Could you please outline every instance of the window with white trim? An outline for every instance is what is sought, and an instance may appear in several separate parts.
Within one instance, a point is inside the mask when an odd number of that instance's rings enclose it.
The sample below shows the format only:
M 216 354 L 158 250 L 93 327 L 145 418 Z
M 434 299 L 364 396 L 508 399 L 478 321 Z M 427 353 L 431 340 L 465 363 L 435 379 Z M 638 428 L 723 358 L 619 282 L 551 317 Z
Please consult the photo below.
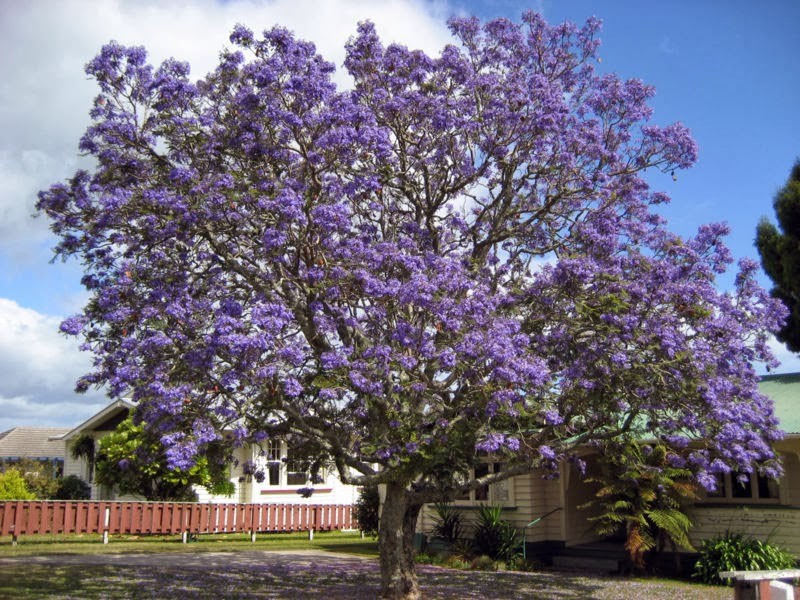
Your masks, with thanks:
M 307 461 L 300 460 L 293 454 L 291 447 L 283 440 L 269 440 L 263 450 L 262 460 L 266 463 L 265 468 L 265 485 L 277 487 L 302 487 L 308 485 L 309 477 Z
M 461 504 L 465 503 L 511 505 L 514 503 L 514 491 L 513 478 L 500 481 L 480 487 L 460 495 L 455 498 L 455 502 Z M 503 468 L 503 463 L 497 462 L 485 462 L 477 465 L 470 473 L 470 477 L 479 478 L 491 473 L 499 473 Z
M 780 499 L 780 490 L 778 480 L 755 473 L 729 473 L 727 474 L 717 474 L 717 489 L 713 492 L 706 492 L 704 501 L 710 503 L 718 502 L 729 503 L 756 503 L 777 504 Z

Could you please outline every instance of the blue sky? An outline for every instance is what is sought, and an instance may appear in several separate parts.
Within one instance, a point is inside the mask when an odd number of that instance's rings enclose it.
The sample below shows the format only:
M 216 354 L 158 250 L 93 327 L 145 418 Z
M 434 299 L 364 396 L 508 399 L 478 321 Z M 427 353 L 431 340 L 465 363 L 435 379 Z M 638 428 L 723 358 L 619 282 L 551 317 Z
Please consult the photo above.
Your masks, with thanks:
M 409 0 L 362 1 L 354 0 L 237 0 L 220 3 L 209 0 L 159 2 L 116 0 L 65 0 L 61 2 L 0 3 L 0 179 L 0 431 L 15 425 L 75 425 L 107 402 L 100 392 L 81 397 L 72 393 L 73 380 L 88 367 L 88 357 L 78 353 L 76 341 L 62 339 L 55 330 L 61 318 L 77 311 L 86 298 L 79 284 L 80 265 L 50 264 L 52 240 L 45 219 L 32 219 L 36 191 L 71 174 L 82 163 L 75 152 L 95 90 L 81 69 L 107 39 L 146 46 L 156 62 L 170 55 L 191 62 L 195 76 L 209 71 L 233 24 L 239 21 L 258 31 L 279 22 L 316 43 L 322 54 L 341 66 L 344 42 L 361 19 L 372 18 L 383 38 L 434 52 L 450 39 L 444 22 L 453 13 L 517 19 L 525 8 L 540 10 L 551 23 L 569 20 L 580 23 L 593 14 L 603 19 L 601 69 L 639 78 L 656 87 L 654 122 L 664 124 L 679 120 L 690 127 L 700 147 L 698 164 L 674 181 L 666 176 L 653 176 L 651 185 L 668 193 L 674 201 L 662 211 L 676 232 L 690 236 L 702 222 L 726 221 L 733 230 L 727 241 L 735 256 L 758 257 L 753 246 L 754 231 L 760 216 L 773 217 L 772 199 L 800 151 L 800 73 L 796 63 L 800 52 L 800 3 L 795 0 L 767 0 L 763 2 L 682 0 L 589 2 L 585 0 L 518 2 L 507 0 L 460 2 Z M 784 364 L 780 372 L 800 371 L 800 361 L 775 344 Z M 719 288 L 729 288 L 733 276 L 723 276 Z

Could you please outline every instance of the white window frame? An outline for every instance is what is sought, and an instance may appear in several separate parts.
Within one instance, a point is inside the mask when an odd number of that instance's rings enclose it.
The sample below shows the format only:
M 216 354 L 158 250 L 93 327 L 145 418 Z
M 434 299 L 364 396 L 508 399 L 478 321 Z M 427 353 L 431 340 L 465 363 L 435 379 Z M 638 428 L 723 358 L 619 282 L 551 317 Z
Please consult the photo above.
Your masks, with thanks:
M 461 505 L 477 506 L 482 504 L 495 505 L 510 507 L 516 505 L 515 493 L 514 476 L 510 478 L 471 490 L 464 495 L 455 498 L 453 502 L 456 506 Z M 482 464 L 488 466 L 488 473 L 495 473 L 497 468 L 502 468 L 502 461 L 482 461 Z M 475 478 L 475 469 L 471 469 L 469 474 L 470 478 Z
M 767 479 L 767 486 L 774 486 L 774 493 L 769 497 L 761 498 L 760 493 L 760 480 L 763 476 L 751 473 L 745 473 L 749 478 L 748 485 L 751 493 L 747 496 L 734 496 L 733 492 L 736 478 L 738 473 L 717 474 L 718 491 L 713 493 L 705 492 L 700 502 L 704 504 L 722 503 L 729 504 L 753 504 L 776 505 L 781 503 L 782 487 L 779 480 Z
M 268 440 L 265 447 L 263 448 L 264 454 L 260 457 L 260 461 L 263 466 L 265 477 L 262 487 L 265 489 L 300 489 L 308 486 L 310 481 L 307 472 L 303 483 L 288 484 L 290 473 L 300 473 L 289 470 L 292 462 L 289 446 L 285 440 Z M 277 475 L 277 481 L 272 477 L 273 473 Z

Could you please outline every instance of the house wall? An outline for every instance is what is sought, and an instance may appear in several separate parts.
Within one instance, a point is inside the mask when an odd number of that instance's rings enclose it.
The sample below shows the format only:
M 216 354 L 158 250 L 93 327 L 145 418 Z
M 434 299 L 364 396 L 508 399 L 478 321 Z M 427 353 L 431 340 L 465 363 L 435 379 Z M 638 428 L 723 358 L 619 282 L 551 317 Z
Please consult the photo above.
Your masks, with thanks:
M 780 443 L 777 447 L 780 452 L 784 473 L 780 483 L 781 503 L 786 505 L 800 507 L 800 440 L 796 439 L 791 439 Z
M 564 509 L 561 515 L 564 534 L 563 539 L 566 546 L 588 543 L 603 539 L 593 531 L 593 524 L 590 518 L 599 514 L 601 509 L 593 506 L 581 508 L 594 499 L 597 486 L 584 480 L 598 475 L 600 470 L 595 456 L 584 456 L 585 471 L 582 475 L 575 465 L 570 463 L 564 464 L 562 471 L 563 484 L 562 488 Z
M 776 444 L 784 469 L 784 475 L 779 482 L 779 498 L 765 501 L 713 501 L 699 502 L 686 509 L 694 524 L 689 533 L 690 541 L 698 549 L 703 540 L 713 538 L 728 531 L 741 533 L 778 544 L 791 552 L 800 560 L 800 436 L 793 435 Z M 521 529 L 531 521 L 557 507 L 562 507 L 561 511 L 547 517 L 526 531 L 526 540 L 530 543 L 562 543 L 567 546 L 589 543 L 602 539 L 593 532 L 590 518 L 600 511 L 595 508 L 578 508 L 594 498 L 596 484 L 586 483 L 585 478 L 597 474 L 599 468 L 593 456 L 585 456 L 586 473 L 582 476 L 572 464 L 565 464 L 558 479 L 543 479 L 540 471 L 513 478 L 513 499 L 507 505 L 504 517 Z M 433 529 L 435 512 L 431 504 L 422 511 L 416 531 L 429 533 Z M 454 503 L 461 508 L 466 524 L 474 521 L 476 513 L 475 507 Z
M 694 524 L 689 533 L 690 540 L 696 549 L 700 548 L 703 540 L 712 539 L 726 532 L 740 533 L 779 545 L 792 553 L 796 557 L 800 557 L 800 508 L 776 506 L 749 506 L 713 507 L 696 506 L 687 511 Z
M 230 479 L 236 489 L 232 496 L 218 495 L 212 494 L 202 486 L 194 486 L 200 503 L 268 503 L 291 504 L 353 504 L 357 499 L 359 489 L 354 486 L 342 484 L 333 471 L 323 471 L 324 481 L 313 486 L 315 492 L 308 498 L 299 495 L 297 490 L 305 486 L 298 485 L 292 486 L 286 485 L 270 486 L 269 481 L 257 482 L 252 476 L 248 479 L 244 472 L 244 464 L 250 460 L 262 467 L 266 464 L 258 449 L 248 448 L 239 448 L 234 451 L 234 461 L 230 466 Z M 88 467 L 85 459 L 73 459 L 69 450 L 72 438 L 65 442 L 65 456 L 64 475 L 75 475 L 88 482 L 91 488 L 91 500 L 143 501 L 141 497 L 113 493 L 89 480 Z M 97 442 L 110 431 L 88 431 Z M 284 442 L 282 456 L 286 457 L 286 446 Z
M 540 521 L 528 527 L 529 523 L 555 509 L 561 507 L 561 483 L 560 478 L 546 478 L 544 471 L 536 470 L 528 474 L 516 478 L 515 487 L 517 491 L 516 501 L 517 511 L 506 516 L 519 529 L 525 529 L 525 539 L 529 542 L 559 541 L 563 539 L 561 513 L 557 512 L 545 517 Z
M 779 499 L 773 502 L 729 503 L 715 502 L 711 499 L 705 502 L 698 502 L 686 512 L 694 523 L 688 535 L 695 548 L 699 548 L 703 540 L 712 539 L 727 532 L 740 533 L 779 545 L 800 559 L 800 440 L 794 437 L 781 441 L 776 447 L 780 454 L 785 474 L 779 481 Z
M 509 500 L 504 502 L 493 502 L 491 489 L 488 504 L 500 504 L 504 507 L 503 518 L 511 522 L 521 531 L 533 520 L 560 506 L 560 479 L 546 479 L 543 472 L 539 470 L 512 478 L 505 484 L 509 492 Z M 559 513 L 554 513 L 536 524 L 525 530 L 525 540 L 530 543 L 562 540 L 562 525 Z M 477 509 L 480 503 L 455 500 L 453 504 L 461 512 L 466 536 L 471 535 L 472 526 L 477 518 Z M 435 523 L 436 512 L 434 505 L 426 505 L 421 512 L 417 527 L 418 532 L 430 533 Z
M 323 480 L 312 485 L 310 481 L 304 480 L 302 484 L 290 484 L 289 472 L 290 448 L 284 440 L 279 446 L 267 443 L 264 447 L 254 446 L 248 459 L 254 463 L 257 470 L 262 470 L 266 476 L 264 480 L 260 482 L 253 477 L 244 475 L 240 467 L 240 474 L 243 498 L 247 498 L 246 502 L 261 503 L 294 504 L 354 504 L 359 494 L 357 486 L 342 484 L 334 468 L 322 468 L 319 474 Z M 270 483 L 269 470 L 270 463 L 278 467 L 278 482 Z M 300 491 L 312 489 L 313 493 L 308 497 L 301 495 Z

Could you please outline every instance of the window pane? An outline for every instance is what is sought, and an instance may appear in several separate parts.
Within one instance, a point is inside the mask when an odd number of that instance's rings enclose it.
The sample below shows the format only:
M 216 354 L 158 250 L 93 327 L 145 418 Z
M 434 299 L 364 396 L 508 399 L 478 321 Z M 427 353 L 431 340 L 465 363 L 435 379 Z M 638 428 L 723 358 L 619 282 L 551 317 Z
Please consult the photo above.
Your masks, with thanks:
M 269 485 L 274 486 L 280 485 L 280 472 L 281 462 L 268 462 Z
M 758 497 L 762 499 L 777 499 L 779 496 L 778 482 L 774 479 L 765 477 L 759 474 L 757 478 L 758 492 Z
M 508 479 L 500 482 L 493 484 L 493 494 L 495 502 L 505 502 L 509 500 Z
M 268 440 L 266 450 L 265 448 L 266 459 L 269 461 L 279 461 L 281 458 L 281 444 L 279 440 Z
M 732 496 L 735 498 L 752 498 L 753 496 L 751 485 L 750 474 L 740 474 L 731 474 L 732 484 Z
M 475 489 L 475 501 L 488 501 L 489 495 L 489 486 L 485 485 Z M 481 463 L 476 466 L 475 471 L 475 478 L 479 478 L 487 475 L 490 471 L 490 465 L 487 463 Z
M 289 471 L 287 474 L 287 485 L 305 485 L 307 480 L 307 476 L 305 472 L 295 471 Z
M 287 485 L 305 485 L 309 478 L 308 473 L 310 466 L 308 461 L 298 459 L 290 444 L 287 450 L 287 454 L 285 459 L 287 471 Z
M 494 502 L 506 502 L 510 499 L 509 488 L 509 480 L 503 480 L 492 485 L 492 494 Z M 503 469 L 503 463 L 493 463 L 493 473 L 500 473 Z

